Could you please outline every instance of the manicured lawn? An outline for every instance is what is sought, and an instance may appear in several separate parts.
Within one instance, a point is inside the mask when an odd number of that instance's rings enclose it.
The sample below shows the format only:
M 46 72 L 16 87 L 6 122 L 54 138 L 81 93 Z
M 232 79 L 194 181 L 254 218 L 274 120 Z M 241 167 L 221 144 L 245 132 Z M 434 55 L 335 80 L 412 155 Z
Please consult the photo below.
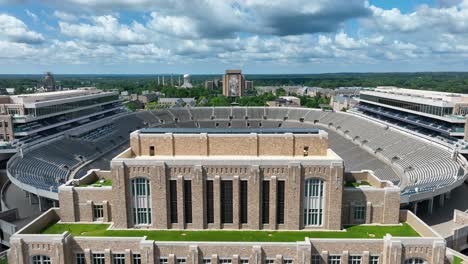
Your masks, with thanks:
M 454 256 L 453 260 L 453 264 L 461 264 L 463 262 L 462 259 L 456 256 Z
M 360 183 L 353 181 L 355 182 L 351 182 L 347 181 L 345 185 L 345 187 L 354 187 L 365 186 L 363 185 L 367 186 L 371 186 L 371 184 L 370 183 L 366 181 L 361 181 Z
M 43 230 L 41 234 L 60 234 L 68 230 L 73 236 L 91 236 L 114 237 L 140 237 L 147 236 L 149 240 L 164 241 L 228 241 L 251 242 L 288 242 L 303 241 L 305 237 L 316 238 L 381 238 L 388 233 L 394 236 L 415 237 L 419 237 L 419 234 L 407 224 L 395 226 L 351 226 L 346 229 L 346 232 L 332 231 L 235 231 L 190 231 L 156 230 L 107 230 L 108 224 L 64 224 L 56 223 Z
M 105 179 L 105 180 L 101 182 L 102 181 L 98 180 L 97 181 L 90 184 L 83 184 L 78 187 L 86 187 L 91 186 L 95 187 L 108 186 L 112 186 L 112 180 L 108 179 Z

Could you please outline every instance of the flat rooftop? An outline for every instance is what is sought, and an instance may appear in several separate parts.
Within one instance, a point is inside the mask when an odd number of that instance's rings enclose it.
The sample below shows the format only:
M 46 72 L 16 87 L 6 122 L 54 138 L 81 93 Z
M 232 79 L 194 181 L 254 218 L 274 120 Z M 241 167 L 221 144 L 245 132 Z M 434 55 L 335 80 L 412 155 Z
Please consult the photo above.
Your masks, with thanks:
M 144 128 L 140 130 L 140 133 L 145 134 L 163 134 L 167 133 L 180 134 L 198 134 L 202 133 L 211 134 L 248 134 L 252 133 L 261 134 L 283 134 L 287 133 L 298 134 L 319 134 L 320 129 L 314 128 Z

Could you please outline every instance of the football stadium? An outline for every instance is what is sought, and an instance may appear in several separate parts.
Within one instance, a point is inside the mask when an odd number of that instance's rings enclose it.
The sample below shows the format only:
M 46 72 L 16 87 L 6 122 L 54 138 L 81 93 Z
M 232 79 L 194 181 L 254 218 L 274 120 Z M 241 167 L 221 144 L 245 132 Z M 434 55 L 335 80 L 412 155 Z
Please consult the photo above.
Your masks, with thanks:
M 450 191 L 465 182 L 468 167 L 464 157 L 451 149 L 355 113 L 337 112 L 303 108 L 281 107 L 195 107 L 191 108 L 170 108 L 117 115 L 80 126 L 36 144 L 22 147 L 7 163 L 7 174 L 12 184 L 4 188 L 2 195 L 7 200 L 13 186 L 25 190 L 32 202 L 35 198 L 43 213 L 10 236 L 8 259 L 17 263 L 72 263 L 236 263 L 304 263 L 454 263 L 464 257 L 448 247 L 459 242 L 451 239 L 451 244 L 417 217 L 418 212 L 430 212 L 450 197 Z
M 379 179 L 390 181 L 401 188 L 401 203 L 415 207 L 420 202 L 428 202 L 423 205 L 433 207 L 433 200 L 444 195 L 463 183 L 466 178 L 468 169 L 466 159 L 461 155 L 435 143 L 389 126 L 351 113 L 323 111 L 317 109 L 272 107 L 227 107 L 201 108 L 172 108 L 153 111 L 145 111 L 118 116 L 104 122 L 81 127 L 61 136 L 25 149 L 11 158 L 6 166 L 10 181 L 22 189 L 35 195 L 53 200 L 58 200 L 58 187 L 70 179 L 82 177 L 90 169 L 109 169 L 109 163 L 100 161 L 111 158 L 118 152 L 128 148 L 129 134 L 135 130 L 147 127 L 176 128 L 254 128 L 258 129 L 283 128 L 319 128 L 328 132 L 330 148 L 344 159 L 346 171 L 371 170 Z

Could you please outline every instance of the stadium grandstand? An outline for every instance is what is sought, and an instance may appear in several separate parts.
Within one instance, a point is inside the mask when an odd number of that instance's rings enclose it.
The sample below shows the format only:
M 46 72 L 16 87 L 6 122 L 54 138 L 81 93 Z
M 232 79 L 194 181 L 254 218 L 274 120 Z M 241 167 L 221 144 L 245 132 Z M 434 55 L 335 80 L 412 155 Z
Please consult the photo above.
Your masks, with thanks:
M 452 150 L 429 140 L 422 139 L 384 124 L 352 113 L 332 112 L 304 108 L 236 107 L 221 107 L 219 108 L 172 108 L 153 111 L 144 111 L 111 118 L 106 122 L 99 122 L 81 127 L 54 139 L 26 148 L 11 158 L 7 165 L 7 173 L 11 182 L 23 189 L 38 196 L 54 200 L 58 199 L 58 186 L 75 177 L 83 176 L 89 168 L 108 169 L 109 163 L 99 161 L 108 158 L 117 152 L 128 148 L 129 133 L 142 127 L 205 128 L 303 128 L 314 127 L 328 131 L 330 148 L 344 159 L 347 171 L 372 170 L 379 179 L 391 181 L 401 187 L 401 203 L 406 204 L 413 203 L 423 200 L 431 200 L 437 196 L 441 196 L 463 183 L 466 177 L 467 165 L 466 159 Z
M 418 133 L 422 137 L 430 138 L 430 140 L 435 141 L 452 148 L 456 148 L 461 153 L 468 154 L 468 131 L 466 131 L 466 116 L 468 113 L 468 95 L 462 94 L 408 89 L 393 87 L 379 87 L 361 90 L 359 99 L 359 103 L 353 111 L 363 114 L 370 118 L 376 119 L 389 125 L 405 130 Z
M 0 96 L 0 159 L 6 159 L 16 152 L 19 146 L 44 141 L 89 123 L 106 119 L 124 112 L 121 101 L 118 97 L 118 92 L 112 92 L 102 91 L 92 87 L 87 87 L 74 90 L 38 93 L 7 96 Z

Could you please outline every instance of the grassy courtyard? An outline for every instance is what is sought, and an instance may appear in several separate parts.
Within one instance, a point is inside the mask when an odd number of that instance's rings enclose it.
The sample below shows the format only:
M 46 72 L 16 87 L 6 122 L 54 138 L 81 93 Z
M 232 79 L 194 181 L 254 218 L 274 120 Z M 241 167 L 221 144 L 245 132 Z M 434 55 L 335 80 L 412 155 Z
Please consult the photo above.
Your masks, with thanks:
M 209 230 L 199 231 L 177 230 L 107 230 L 110 225 L 104 224 L 66 224 L 56 223 L 43 230 L 41 234 L 60 234 L 68 230 L 73 236 L 116 237 L 140 237 L 147 236 L 148 240 L 165 241 L 220 241 L 255 242 L 290 242 L 303 241 L 305 237 L 316 238 L 380 238 L 384 237 L 387 233 L 393 236 L 406 237 L 418 237 L 420 236 L 412 227 L 405 223 L 395 226 L 362 226 L 364 225 L 346 227 L 346 231 L 235 231 Z

